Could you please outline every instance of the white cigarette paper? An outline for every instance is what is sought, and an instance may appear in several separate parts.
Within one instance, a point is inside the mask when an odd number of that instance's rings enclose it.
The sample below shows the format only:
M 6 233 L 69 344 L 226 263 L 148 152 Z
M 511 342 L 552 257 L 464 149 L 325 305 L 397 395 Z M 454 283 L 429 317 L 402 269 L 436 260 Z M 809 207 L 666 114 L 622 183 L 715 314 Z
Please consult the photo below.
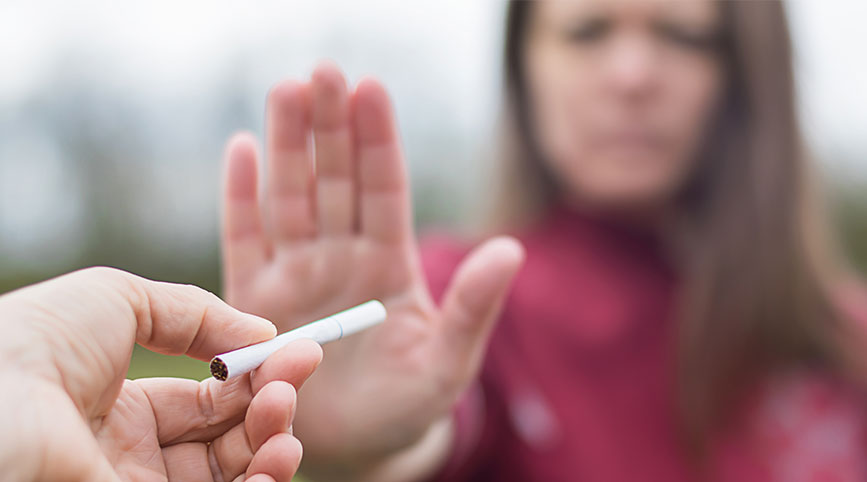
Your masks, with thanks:
M 308 338 L 322 344 L 338 340 L 344 337 L 376 325 L 384 321 L 386 317 L 386 310 L 383 304 L 377 300 L 372 300 L 284 333 L 270 340 L 218 355 L 211 360 L 210 367 L 211 374 L 217 379 L 223 381 L 249 372 L 261 365 L 269 356 L 292 341 L 303 338 Z

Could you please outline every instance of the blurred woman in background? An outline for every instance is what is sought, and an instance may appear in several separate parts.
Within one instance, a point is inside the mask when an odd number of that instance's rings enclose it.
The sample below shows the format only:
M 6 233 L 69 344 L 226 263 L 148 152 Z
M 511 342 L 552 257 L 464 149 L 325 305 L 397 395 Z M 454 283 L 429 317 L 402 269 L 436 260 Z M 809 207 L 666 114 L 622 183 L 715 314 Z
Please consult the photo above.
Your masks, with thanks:
M 798 132 L 790 44 L 783 7 L 779 2 L 512 2 L 508 10 L 505 55 L 509 121 L 493 229 L 517 237 L 496 237 L 466 254 L 468 244 L 452 239 L 430 239 L 419 249 L 413 235 L 406 174 L 393 114 L 382 86 L 366 78 L 350 91 L 336 66 L 321 64 L 308 82 L 285 81 L 274 88 L 268 99 L 267 196 L 259 202 L 256 142 L 248 135 L 235 136 L 227 148 L 224 247 L 226 297 L 235 307 L 272 319 L 281 330 L 374 297 L 385 301 L 390 317 L 382 327 L 327 349 L 323 366 L 302 392 L 296 432 L 305 445 L 304 471 L 314 480 L 668 480 L 862 480 L 867 477 L 862 365 L 856 353 L 864 347 L 855 319 L 867 313 L 844 267 L 834 259 Z

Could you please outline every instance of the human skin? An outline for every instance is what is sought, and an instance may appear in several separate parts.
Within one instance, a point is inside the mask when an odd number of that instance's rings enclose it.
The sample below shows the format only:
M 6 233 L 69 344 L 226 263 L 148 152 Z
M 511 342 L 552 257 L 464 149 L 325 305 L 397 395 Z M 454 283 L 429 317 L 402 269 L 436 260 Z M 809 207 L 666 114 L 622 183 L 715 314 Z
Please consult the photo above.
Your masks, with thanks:
M 326 348 L 325 362 L 307 384 L 296 424 L 297 433 L 315 459 L 304 465 L 305 474 L 318 479 L 352 480 L 357 477 L 386 482 L 404 463 L 424 471 L 434 469 L 446 446 L 450 407 L 476 373 L 491 328 L 512 279 L 524 259 L 522 247 L 512 238 L 498 236 L 472 251 L 456 273 L 439 307 L 431 299 L 422 270 L 412 224 L 406 168 L 390 102 L 382 85 L 372 78 L 362 79 L 352 91 L 335 65 L 325 62 L 315 70 L 310 82 L 288 80 L 273 87 L 267 100 L 266 197 L 259 199 L 258 153 L 255 139 L 247 133 L 235 136 L 227 145 L 223 229 L 224 284 L 227 300 L 240 309 L 270 316 L 281 332 L 307 321 L 375 298 L 384 302 L 389 316 L 383 324 Z M 410 446 L 421 446 L 422 460 L 412 455 L 392 456 Z M 314 139 L 315 159 L 307 144 L 310 136 Z
M 4 394 L 0 399 L 0 470 L 3 480 L 95 481 L 121 480 L 288 481 L 296 471 L 302 447 L 291 431 L 297 390 L 321 360 L 321 350 L 315 342 L 301 339 L 270 357 L 255 373 L 227 382 L 161 378 L 125 380 L 134 343 L 165 354 L 185 354 L 205 361 L 215 354 L 274 337 L 276 331 L 269 321 L 232 309 L 216 296 L 193 286 L 154 282 L 111 268 L 90 268 L 0 296 L 0 376 Z
M 623 210 L 642 213 L 664 210 L 692 171 L 698 150 L 722 89 L 721 65 L 714 47 L 719 21 L 718 5 L 710 1 L 670 2 L 622 0 L 606 1 L 591 0 L 576 2 L 539 2 L 533 11 L 523 55 L 533 129 L 544 160 L 563 189 L 567 201 L 580 208 L 607 211 Z
M 310 319 L 374 298 L 384 301 L 390 315 L 383 326 L 326 349 L 326 361 L 303 393 L 296 429 L 307 448 L 302 470 L 315 480 L 419 481 L 440 467 L 450 445 L 450 410 L 462 391 L 476 375 L 489 334 L 512 279 L 523 261 L 523 250 L 513 238 L 501 237 L 485 242 L 470 253 L 456 271 L 439 307 L 432 301 L 420 268 L 419 251 L 412 229 L 406 167 L 391 106 L 381 83 L 366 77 L 350 90 L 338 68 L 327 62 L 316 67 L 309 81 L 284 81 L 273 88 L 267 100 L 266 176 L 259 172 L 256 140 L 248 134 L 236 135 L 227 146 L 224 202 L 223 247 L 225 293 L 234 306 L 272 319 L 282 332 Z M 539 2 L 531 23 L 526 48 L 526 67 L 533 122 L 547 164 L 562 188 L 564 201 L 579 207 L 641 214 L 660 213 L 689 175 L 704 126 L 713 112 L 721 81 L 715 54 L 705 46 L 714 33 L 717 12 L 711 2 L 678 2 L 676 9 L 665 3 L 630 0 L 613 2 Z

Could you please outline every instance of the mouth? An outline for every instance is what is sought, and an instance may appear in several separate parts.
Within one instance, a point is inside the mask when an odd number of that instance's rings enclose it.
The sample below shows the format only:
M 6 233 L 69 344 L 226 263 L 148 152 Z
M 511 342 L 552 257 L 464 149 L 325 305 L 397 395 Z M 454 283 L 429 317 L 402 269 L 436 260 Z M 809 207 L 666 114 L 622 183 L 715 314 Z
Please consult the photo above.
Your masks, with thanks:
M 614 153 L 633 154 L 649 154 L 661 152 L 665 147 L 665 143 L 661 135 L 646 129 L 632 129 L 626 130 L 611 131 L 596 136 L 594 144 L 598 149 Z

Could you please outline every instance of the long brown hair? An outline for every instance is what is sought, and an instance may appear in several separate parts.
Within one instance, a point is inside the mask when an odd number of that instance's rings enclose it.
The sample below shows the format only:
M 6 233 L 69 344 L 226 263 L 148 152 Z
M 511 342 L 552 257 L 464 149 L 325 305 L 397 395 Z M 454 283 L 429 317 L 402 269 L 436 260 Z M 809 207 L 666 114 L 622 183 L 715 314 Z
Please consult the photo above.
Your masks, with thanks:
M 790 40 L 783 5 L 775 1 L 760 2 L 720 2 L 724 17 L 719 49 L 727 78 L 725 92 L 700 154 L 698 170 L 678 198 L 676 226 L 671 240 L 682 282 L 677 398 L 682 428 L 689 447 L 701 453 L 710 432 L 751 384 L 774 371 L 798 365 L 818 366 L 839 374 L 851 374 L 855 361 L 844 342 L 851 326 L 834 307 L 830 285 L 834 277 L 830 230 L 820 222 L 822 212 L 797 123 Z M 506 18 L 505 54 L 506 120 L 499 188 L 491 215 L 500 229 L 513 227 L 543 211 L 559 197 L 557 184 L 541 160 L 529 119 L 521 55 L 533 2 L 511 1 Z

